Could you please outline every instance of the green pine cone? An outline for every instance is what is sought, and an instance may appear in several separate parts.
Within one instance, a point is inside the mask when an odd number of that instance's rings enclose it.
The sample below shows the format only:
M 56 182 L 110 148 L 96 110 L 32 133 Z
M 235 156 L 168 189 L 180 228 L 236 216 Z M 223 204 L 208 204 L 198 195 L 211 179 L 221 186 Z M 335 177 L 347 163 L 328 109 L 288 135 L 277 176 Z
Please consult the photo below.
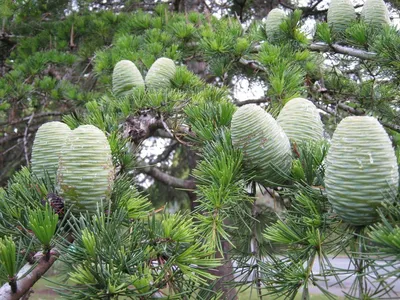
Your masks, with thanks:
M 317 141 L 323 139 L 323 133 L 324 131 L 322 122 L 317 107 L 310 101 L 303 98 L 296 98 L 287 102 L 281 111 L 277 119 L 278 124 L 280 125 L 290 140 L 292 140 L 298 143 L 310 141 Z
M 353 5 L 351 0 L 332 0 L 329 6 L 327 16 L 327 21 L 329 26 L 332 30 L 332 32 L 337 33 L 344 33 L 351 23 L 356 20 L 356 13 Z
M 283 10 L 282 10 L 278 8 L 275 8 L 271 10 L 267 16 L 265 24 L 266 32 L 267 36 L 269 39 L 273 39 L 279 34 L 280 26 L 280 25 L 285 18 L 286 16 Z
M 84 213 L 86 210 L 92 213 L 96 211 L 98 205 L 103 205 L 103 209 L 108 208 L 109 198 L 113 186 L 114 172 L 110 146 L 104 133 L 96 127 L 91 125 L 83 125 L 72 131 L 62 148 L 60 157 L 58 173 L 58 182 L 62 197 L 64 198 L 67 209 L 73 204 L 72 213 Z
M 113 71 L 112 80 L 112 85 L 113 93 L 117 96 L 125 96 L 129 95 L 134 88 L 144 88 L 144 81 L 142 76 L 140 72 L 134 63 L 128 60 L 120 60 L 115 66 Z
M 398 167 L 395 155 L 390 139 L 384 129 L 375 118 L 364 116 L 352 116 L 342 120 L 334 133 L 331 146 L 328 152 L 326 160 L 325 181 L 327 196 L 335 211 L 345 222 L 355 225 L 367 225 L 376 221 L 378 217 L 376 210 L 385 199 L 392 199 L 398 188 Z
M 277 186 L 285 182 L 290 175 L 291 169 L 291 150 L 289 140 L 283 130 L 271 115 L 257 105 L 252 104 L 240 107 L 234 114 L 231 122 L 232 142 L 234 147 L 243 151 L 245 168 L 251 171 L 255 171 L 255 180 L 268 186 Z
M 174 77 L 176 72 L 176 68 L 175 64 L 171 59 L 162 57 L 156 60 L 150 68 L 145 78 L 146 87 L 150 89 L 160 89 L 167 88 L 171 86 L 171 81 Z
M 367 25 L 368 24 L 377 29 L 381 29 L 383 25 L 386 25 L 391 23 L 388 10 L 383 0 L 366 0 L 363 9 L 361 13 L 361 17 Z
M 45 178 L 46 171 L 53 182 L 56 176 L 61 148 L 67 136 L 70 134 L 71 130 L 67 124 L 56 121 L 43 124 L 37 131 L 33 145 L 31 163 L 33 173 L 39 178 Z

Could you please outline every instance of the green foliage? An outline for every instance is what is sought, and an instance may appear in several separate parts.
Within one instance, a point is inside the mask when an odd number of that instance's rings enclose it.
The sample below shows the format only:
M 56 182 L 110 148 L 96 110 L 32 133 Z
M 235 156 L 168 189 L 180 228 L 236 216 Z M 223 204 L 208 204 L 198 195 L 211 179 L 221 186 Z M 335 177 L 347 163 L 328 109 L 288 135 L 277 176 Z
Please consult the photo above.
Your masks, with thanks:
M 122 208 L 127 212 L 127 216 L 131 219 L 137 220 L 138 219 L 146 219 L 151 209 L 151 204 L 147 198 L 140 193 L 127 176 L 120 176 L 114 181 L 113 191 L 111 199 L 112 207 L 112 211 Z
M 109 295 L 131 297 L 149 296 L 167 284 L 176 291 L 170 297 L 177 299 L 184 295 L 190 296 L 197 290 L 201 290 L 204 283 L 215 278 L 205 270 L 215 267 L 219 264 L 218 260 L 210 258 L 211 252 L 198 242 L 198 233 L 191 218 L 180 214 L 172 215 L 163 215 L 160 220 L 153 215 L 149 219 L 130 222 L 126 222 L 128 215 L 122 210 L 115 210 L 112 217 L 99 212 L 90 218 L 84 216 L 70 220 L 70 225 L 73 229 L 75 240 L 73 246 L 66 242 L 62 249 L 71 280 L 78 284 L 72 291 L 68 285 L 58 290 L 65 298 L 71 299 L 85 295 L 89 297 L 96 297 Z M 133 290 L 130 285 L 136 286 Z
M 45 250 L 49 250 L 53 236 L 55 235 L 57 225 L 59 219 L 58 214 L 54 213 L 47 203 L 45 210 L 40 209 L 32 210 L 28 212 L 29 223 L 29 227 L 35 235 L 36 237 L 42 245 Z
M 7 274 L 9 279 L 13 278 L 17 272 L 16 253 L 16 246 L 14 242 L 11 237 L 3 237 L 5 238 L 0 238 L 0 261 L 2 266 L 2 270 L 4 268 Z
M 293 144 L 293 150 L 295 159 L 292 162 L 292 174 L 294 181 L 299 182 L 304 182 L 311 186 L 323 186 L 324 174 L 325 170 L 324 161 L 329 148 L 328 142 L 324 140 L 313 142 L 311 141 L 297 144 Z
M 260 62 L 267 67 L 266 71 L 269 87 L 268 93 L 275 101 L 271 103 L 278 106 L 279 109 L 288 100 L 299 96 L 302 94 L 304 87 L 304 79 L 305 73 L 302 66 L 310 59 L 308 53 L 301 50 L 297 50 L 288 45 L 282 46 L 273 45 L 265 42 L 261 47 L 257 57 Z
M 316 33 L 315 35 L 317 39 L 324 42 L 328 44 L 332 44 L 333 43 L 333 39 L 331 33 L 331 31 L 328 24 L 326 23 L 318 23 L 316 29 Z
M 226 102 L 221 102 L 219 103 L 206 103 L 196 104 L 188 106 L 185 110 L 189 124 L 191 124 L 191 128 L 194 133 L 193 139 L 197 141 L 201 144 L 212 140 L 215 136 L 215 132 L 222 127 L 229 128 L 233 114 L 235 110 L 235 106 L 233 104 Z
M 217 249 L 222 253 L 222 240 L 232 241 L 227 232 L 230 226 L 225 223 L 228 217 L 232 217 L 231 213 L 233 208 L 237 208 L 246 204 L 249 200 L 245 192 L 246 179 L 241 173 L 243 157 L 242 153 L 232 147 L 231 137 L 229 131 L 222 129 L 214 133 L 214 139 L 206 143 L 203 149 L 202 159 L 194 171 L 194 175 L 198 182 L 197 185 L 198 203 L 198 213 L 196 216 L 199 220 L 199 231 L 210 249 Z M 243 214 L 243 211 L 234 209 L 239 214 Z

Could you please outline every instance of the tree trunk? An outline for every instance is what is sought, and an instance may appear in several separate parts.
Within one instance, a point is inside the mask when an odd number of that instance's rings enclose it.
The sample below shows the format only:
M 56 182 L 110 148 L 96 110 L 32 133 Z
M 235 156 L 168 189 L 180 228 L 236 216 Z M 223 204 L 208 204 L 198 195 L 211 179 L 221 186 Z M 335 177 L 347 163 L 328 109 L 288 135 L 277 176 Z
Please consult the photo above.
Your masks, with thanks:
M 226 241 L 223 241 L 222 244 L 223 249 L 223 253 L 217 251 L 216 258 L 223 258 L 223 264 L 216 269 L 217 270 L 210 272 L 214 275 L 218 276 L 219 278 L 213 289 L 216 292 L 222 292 L 223 294 L 221 299 L 228 300 L 237 300 L 238 298 L 237 294 L 236 289 L 233 284 L 234 282 L 234 271 L 233 264 L 230 258 L 229 253 L 232 248 L 230 244 Z

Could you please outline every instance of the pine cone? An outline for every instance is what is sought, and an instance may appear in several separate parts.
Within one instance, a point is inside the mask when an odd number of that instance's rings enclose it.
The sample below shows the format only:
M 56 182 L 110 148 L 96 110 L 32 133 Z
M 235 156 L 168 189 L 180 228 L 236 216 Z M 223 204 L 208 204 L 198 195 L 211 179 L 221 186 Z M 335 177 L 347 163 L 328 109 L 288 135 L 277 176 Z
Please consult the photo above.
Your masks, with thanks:
M 48 202 L 53 209 L 55 213 L 59 215 L 59 217 L 63 217 L 65 213 L 64 208 L 64 202 L 63 198 L 58 195 L 54 193 L 48 193 L 46 199 L 42 200 L 42 204 L 44 205 Z

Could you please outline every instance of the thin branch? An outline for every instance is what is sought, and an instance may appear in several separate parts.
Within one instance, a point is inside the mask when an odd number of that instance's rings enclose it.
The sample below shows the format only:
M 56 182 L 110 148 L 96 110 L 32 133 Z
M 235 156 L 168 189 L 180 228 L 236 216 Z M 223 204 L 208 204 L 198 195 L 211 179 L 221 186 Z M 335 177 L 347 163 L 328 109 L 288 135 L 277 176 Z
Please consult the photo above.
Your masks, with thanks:
M 366 114 L 365 112 L 358 109 L 356 109 L 347 105 L 343 103 L 338 103 L 336 107 L 351 114 L 361 116 Z M 329 114 L 333 115 L 337 114 L 335 110 L 326 106 L 319 102 L 315 101 L 311 99 L 316 106 L 316 107 Z M 378 117 L 379 122 L 385 127 L 400 133 L 400 125 L 395 124 L 386 122 L 381 120 L 380 121 Z M 331 104 L 334 105 L 336 104 Z
M 167 146 L 163 152 L 154 159 L 150 161 L 149 165 L 156 165 L 156 164 L 166 160 L 170 155 L 176 148 L 179 144 L 178 142 L 174 141 L 172 141 L 170 145 Z
M 17 134 L 13 134 L 7 135 L 3 137 L 0 138 L 0 145 L 2 145 L 14 140 L 16 140 L 24 136 L 24 134 L 23 133 L 19 133 Z M 35 126 L 29 126 L 31 127 L 27 130 L 30 132 L 34 132 L 41 126 L 39 125 Z
M 263 98 L 255 99 L 250 99 L 241 101 L 237 99 L 234 99 L 234 102 L 236 106 L 243 106 L 249 104 L 259 104 L 268 103 L 272 100 L 268 97 L 261 97 Z
M 19 299 L 30 290 L 30 289 L 49 269 L 58 258 L 59 254 L 54 248 L 50 253 L 50 259 L 47 261 L 42 251 L 36 253 L 35 257 L 37 260 L 37 265 L 31 271 L 32 265 L 28 263 L 17 273 L 17 278 L 23 278 L 17 281 L 17 293 L 12 293 L 9 283 L 5 283 L 0 289 L 0 299 L 5 300 L 17 300 Z M 25 273 L 30 272 L 27 274 Z
M 154 178 L 154 179 L 176 188 L 180 188 L 190 190 L 192 190 L 196 188 L 196 184 L 195 184 L 194 180 L 187 180 L 175 177 L 166 173 L 162 172 L 160 169 L 146 165 L 142 164 L 137 170 L 139 172 L 144 173 Z
M 44 112 L 46 113 L 41 113 L 35 114 L 34 118 L 37 119 L 52 116 L 59 116 L 63 114 L 65 114 L 61 112 Z M 0 126 L 10 125 L 13 125 L 25 122 L 30 120 L 31 116 L 29 116 L 10 122 L 2 122 L 1 121 Z
M 258 62 L 254 60 L 249 60 L 242 58 L 238 62 L 246 66 L 247 66 L 256 71 L 261 71 L 266 72 L 266 68 L 264 67 Z
M 35 113 L 33 112 L 29 119 L 24 132 L 23 143 L 24 147 L 24 151 L 26 163 L 29 168 L 30 163 L 29 160 L 28 140 L 28 138 L 29 128 L 31 124 L 34 117 Z

